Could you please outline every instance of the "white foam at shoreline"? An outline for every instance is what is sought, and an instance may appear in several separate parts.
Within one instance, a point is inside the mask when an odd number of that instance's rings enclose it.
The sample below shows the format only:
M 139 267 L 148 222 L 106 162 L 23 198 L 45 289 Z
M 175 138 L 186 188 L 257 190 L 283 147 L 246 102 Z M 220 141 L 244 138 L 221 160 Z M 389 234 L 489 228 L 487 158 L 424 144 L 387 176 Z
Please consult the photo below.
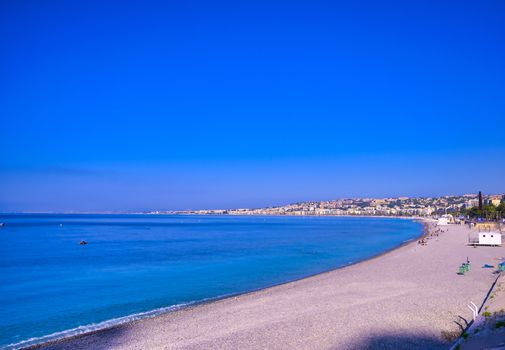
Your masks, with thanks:
M 108 320 L 94 324 L 86 325 L 63 331 L 56 332 L 45 336 L 29 338 L 20 342 L 7 345 L 1 348 L 3 350 L 14 350 L 61 339 L 87 333 L 138 320 L 156 316 L 168 312 L 177 310 L 206 300 L 196 302 L 192 302 L 183 304 L 177 304 L 172 306 L 160 308 L 153 310 L 134 314 Z
M 177 304 L 172 306 L 164 307 L 144 312 L 137 313 L 126 316 L 115 318 L 92 324 L 81 326 L 67 330 L 57 332 L 39 337 L 30 338 L 17 343 L 10 344 L 0 347 L 0 350 L 13 350 L 22 349 L 31 346 L 59 340 L 83 334 L 88 333 L 139 320 L 153 317 L 170 312 L 176 311 L 190 306 L 234 296 L 243 293 L 233 293 L 207 298 L 186 303 Z

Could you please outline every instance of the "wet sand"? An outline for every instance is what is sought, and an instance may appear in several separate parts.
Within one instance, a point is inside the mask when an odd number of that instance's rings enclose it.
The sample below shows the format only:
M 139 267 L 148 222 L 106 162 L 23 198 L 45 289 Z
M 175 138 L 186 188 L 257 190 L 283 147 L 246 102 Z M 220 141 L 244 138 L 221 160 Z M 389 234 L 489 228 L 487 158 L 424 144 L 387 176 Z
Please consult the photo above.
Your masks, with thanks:
M 473 248 L 466 245 L 470 230 L 465 226 L 442 226 L 447 231 L 427 239 L 427 245 L 421 245 L 416 241 L 380 256 L 357 264 L 286 284 L 181 310 L 36 347 L 50 350 L 63 349 L 447 349 L 452 342 L 448 338 L 455 337 L 471 318 L 471 312 L 466 306 L 470 300 L 480 305 L 496 277 L 491 269 L 480 268 L 486 263 L 495 264 L 505 253 L 505 247 L 483 247 Z M 459 265 L 469 257 L 473 269 L 463 276 L 457 274 Z

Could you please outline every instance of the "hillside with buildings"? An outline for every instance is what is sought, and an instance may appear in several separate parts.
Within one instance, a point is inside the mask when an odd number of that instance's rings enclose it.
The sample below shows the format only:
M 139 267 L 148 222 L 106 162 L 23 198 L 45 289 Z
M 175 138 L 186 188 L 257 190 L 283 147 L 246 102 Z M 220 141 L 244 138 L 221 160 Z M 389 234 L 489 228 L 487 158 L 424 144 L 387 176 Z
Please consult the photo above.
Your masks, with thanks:
M 354 198 L 325 201 L 312 201 L 295 203 L 281 206 L 247 209 L 190 210 L 180 211 L 158 211 L 150 213 L 157 214 L 211 214 L 234 215 L 316 215 L 321 216 L 325 215 L 346 216 L 350 215 L 369 216 L 388 216 L 425 217 L 446 215 L 461 216 L 487 217 L 491 219 L 505 217 L 505 194 L 485 195 L 477 194 L 469 194 L 457 196 L 427 197 L 369 198 Z

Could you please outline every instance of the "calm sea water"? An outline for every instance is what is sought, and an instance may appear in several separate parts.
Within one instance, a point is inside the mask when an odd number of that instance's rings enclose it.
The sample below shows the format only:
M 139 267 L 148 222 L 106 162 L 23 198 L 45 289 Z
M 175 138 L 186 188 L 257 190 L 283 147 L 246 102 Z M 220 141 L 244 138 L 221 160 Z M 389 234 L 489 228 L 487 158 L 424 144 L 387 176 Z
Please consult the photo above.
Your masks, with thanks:
M 138 317 L 146 317 L 145 312 L 157 313 L 170 307 L 252 290 L 304 277 L 370 257 L 421 235 L 422 224 L 408 220 L 369 218 L 300 217 L 165 216 L 143 215 L 2 215 L 0 221 L 6 224 L 0 230 L 0 347 L 29 340 L 36 342 L 79 332 L 108 324 Z M 80 240 L 86 240 L 89 245 L 79 245 Z

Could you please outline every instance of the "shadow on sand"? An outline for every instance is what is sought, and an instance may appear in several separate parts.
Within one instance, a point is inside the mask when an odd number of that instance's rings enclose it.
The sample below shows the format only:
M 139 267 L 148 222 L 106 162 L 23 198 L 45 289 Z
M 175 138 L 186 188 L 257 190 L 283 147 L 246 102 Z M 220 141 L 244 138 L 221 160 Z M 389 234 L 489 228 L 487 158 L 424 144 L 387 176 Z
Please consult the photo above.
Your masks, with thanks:
M 368 335 L 365 339 L 343 347 L 342 346 L 334 347 L 335 350 L 421 350 L 436 350 L 441 349 L 448 350 L 453 342 L 445 341 L 440 338 L 399 333 L 400 334 L 382 334 Z M 28 349 L 60 350 L 79 349 L 107 350 L 128 348 L 128 338 L 131 338 L 131 328 L 126 325 L 120 325 L 113 328 L 99 331 L 89 334 L 78 336 L 59 342 L 55 342 L 42 346 L 33 346 Z M 172 344 L 168 343 L 163 346 L 169 350 Z M 304 348 L 310 348 L 310 344 L 305 344 Z
M 353 350 L 357 349 L 370 350 L 416 350 L 424 349 L 429 350 L 433 349 L 435 350 L 442 349 L 446 350 L 450 348 L 452 342 L 435 337 L 414 335 L 403 333 L 398 334 L 377 334 L 369 336 L 364 341 L 358 342 L 346 349 Z M 338 347 L 334 349 L 339 349 Z

